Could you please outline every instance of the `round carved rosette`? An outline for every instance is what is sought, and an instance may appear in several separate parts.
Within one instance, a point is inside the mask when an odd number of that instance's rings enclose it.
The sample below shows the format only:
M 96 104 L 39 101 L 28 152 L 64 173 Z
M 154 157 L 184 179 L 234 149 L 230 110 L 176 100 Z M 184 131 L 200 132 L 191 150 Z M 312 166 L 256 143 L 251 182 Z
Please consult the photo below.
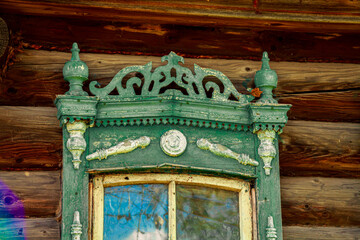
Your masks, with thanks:
M 161 148 L 164 152 L 166 154 L 173 157 L 176 157 L 182 154 L 185 150 L 187 145 L 187 141 L 186 138 L 180 131 L 176 130 L 169 130 L 161 136 L 160 144 Z

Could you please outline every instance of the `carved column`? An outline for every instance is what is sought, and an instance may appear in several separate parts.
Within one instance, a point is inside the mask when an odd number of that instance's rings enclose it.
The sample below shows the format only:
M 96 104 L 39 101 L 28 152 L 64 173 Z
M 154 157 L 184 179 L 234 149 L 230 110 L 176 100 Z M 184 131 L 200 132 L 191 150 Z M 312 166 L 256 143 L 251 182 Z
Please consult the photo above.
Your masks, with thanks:
M 80 158 L 83 152 L 85 151 L 86 147 L 86 142 L 84 138 L 84 134 L 86 130 L 87 126 L 85 122 L 81 121 L 75 121 L 72 123 L 67 123 L 66 127 L 70 135 L 66 145 L 68 150 L 71 152 L 73 158 L 72 160 L 74 167 L 74 169 L 79 169 L 80 164 L 81 162 Z
M 71 226 L 71 230 L 72 240 L 80 240 L 80 239 L 82 232 L 82 224 L 80 222 L 80 215 L 78 211 L 75 211 L 74 214 L 73 224 Z
M 277 133 L 273 130 L 260 130 L 257 132 L 258 138 L 259 138 L 261 142 L 258 149 L 258 153 L 259 155 L 262 159 L 264 163 L 265 174 L 270 176 L 270 171 L 272 168 L 271 163 L 272 159 L 276 156 L 276 149 L 274 144 L 274 140 Z
M 268 224 L 266 230 L 266 239 L 269 240 L 276 240 L 277 238 L 277 232 L 275 227 L 274 226 L 273 218 L 274 217 L 270 216 L 268 218 Z

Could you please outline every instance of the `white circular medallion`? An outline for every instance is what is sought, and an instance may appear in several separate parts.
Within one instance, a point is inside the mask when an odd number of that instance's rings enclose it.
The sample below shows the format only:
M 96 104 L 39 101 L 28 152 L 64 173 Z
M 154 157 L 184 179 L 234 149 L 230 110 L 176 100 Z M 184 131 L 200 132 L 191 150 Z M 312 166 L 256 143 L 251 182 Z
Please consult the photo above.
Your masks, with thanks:
M 179 131 L 177 130 L 169 130 L 161 136 L 160 145 L 162 150 L 168 155 L 174 157 L 181 155 L 185 150 L 187 145 L 186 137 Z

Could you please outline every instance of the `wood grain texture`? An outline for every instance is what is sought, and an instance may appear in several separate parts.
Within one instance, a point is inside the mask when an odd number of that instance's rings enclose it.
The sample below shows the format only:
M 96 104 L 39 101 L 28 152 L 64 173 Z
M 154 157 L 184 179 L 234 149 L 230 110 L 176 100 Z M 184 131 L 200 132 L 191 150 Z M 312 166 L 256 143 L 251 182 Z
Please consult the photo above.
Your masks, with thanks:
M 360 213 L 360 183 L 359 179 L 322 178 L 318 177 L 282 177 L 281 181 L 282 207 L 283 225 L 307 225 L 340 226 L 359 226 L 360 222 L 359 211 Z
M 19 219 L 13 218 L 15 219 L 0 219 L 0 228 L 1 236 L 7 235 L 13 239 L 23 239 L 24 235 L 28 240 L 51 240 L 60 239 L 60 223 L 54 218 L 39 218 L 23 219 Z
M 358 198 L 360 186 L 360 179 L 354 179 L 328 178 L 314 177 L 281 177 L 282 207 L 283 221 L 284 225 L 316 225 L 339 226 L 358 226 L 360 221 L 360 199 Z M 19 197 L 25 208 L 26 217 L 54 217 L 59 210 L 60 194 L 60 171 L 32 172 L 8 172 L 0 171 L 0 179 Z
M 302 226 L 285 226 L 283 228 L 284 236 L 284 240 L 326 240 L 330 239 L 335 240 L 358 240 L 360 235 L 360 227 L 322 227 L 314 226 L 310 227 Z
M 137 54 L 162 56 L 171 51 L 181 52 L 187 56 L 194 57 L 246 59 L 260 59 L 263 51 L 268 51 L 272 59 L 276 61 L 294 61 L 347 62 L 360 63 L 360 48 L 357 40 L 360 36 L 360 23 L 350 31 L 342 31 L 347 27 L 325 31 L 326 25 L 315 29 L 309 29 L 310 26 L 306 26 L 302 29 L 295 29 L 292 23 L 288 28 L 279 30 L 270 23 L 263 23 L 254 28 L 250 23 L 242 26 L 223 26 L 216 21 L 205 25 L 199 25 L 195 22 L 186 23 L 177 18 L 175 23 L 152 23 L 144 16 L 138 16 L 140 22 L 128 21 L 118 21 L 93 20 L 85 18 L 74 19 L 70 18 L 62 18 L 58 15 L 50 17 L 41 16 L 3 15 L 11 31 L 20 33 L 27 48 L 64 51 L 70 47 L 73 41 L 78 41 L 83 52 L 93 52 Z M 241 23 L 248 21 L 241 18 L 241 21 L 234 21 L 234 23 Z M 313 26 L 324 25 L 325 23 L 310 24 Z
M 55 217 L 59 212 L 61 190 L 60 187 L 60 171 L 34 171 L 30 172 L 22 171 L 17 172 L 13 171 L 0 171 L 0 176 L 1 186 L 0 193 L 5 196 L 1 197 L 0 212 L 6 212 L 8 208 L 15 212 L 19 212 L 21 215 L 21 208 L 25 208 L 25 216 L 13 216 L 16 217 Z M 6 196 L 14 199 L 15 195 L 20 201 L 6 201 Z M 19 211 L 15 210 L 19 208 Z
M 359 122 L 360 106 L 359 101 L 360 77 L 360 66 L 356 64 L 310 63 L 272 62 L 270 66 L 278 72 L 279 82 L 275 94 L 281 103 L 294 104 L 289 114 L 290 119 Z M 65 62 L 70 58 L 70 54 L 66 53 L 37 50 L 27 50 L 17 56 L 17 61 L 8 72 L 0 87 L 0 105 L 52 106 L 57 94 L 64 94 L 68 89 L 68 84 L 63 80 L 62 69 Z M 95 80 L 104 85 L 108 84 L 118 71 L 127 66 L 136 65 L 142 65 L 152 60 L 154 67 L 160 66 L 160 57 L 117 55 L 81 53 L 81 57 L 87 64 L 90 70 L 90 80 Z M 226 60 L 212 59 L 201 59 L 185 58 L 186 66 L 193 70 L 193 64 L 196 63 L 203 67 L 216 69 L 221 71 L 228 76 L 240 92 L 244 92 L 245 88 L 242 84 L 245 79 L 253 78 L 256 71 L 260 69 L 261 61 Z M 89 81 L 85 83 L 85 90 L 88 85 Z
M 325 176 L 360 177 L 360 124 L 352 123 L 332 123 L 308 121 L 289 121 L 287 125 L 284 129 L 284 133 L 280 135 L 279 146 L 280 170 L 281 175 L 292 176 L 296 175 L 299 176 Z
M 31 168 L 32 170 L 39 169 L 57 169 L 61 166 L 62 152 L 62 132 L 56 117 L 56 108 L 44 107 L 13 107 L 1 106 L 0 109 L 0 169 L 5 170 L 24 169 Z

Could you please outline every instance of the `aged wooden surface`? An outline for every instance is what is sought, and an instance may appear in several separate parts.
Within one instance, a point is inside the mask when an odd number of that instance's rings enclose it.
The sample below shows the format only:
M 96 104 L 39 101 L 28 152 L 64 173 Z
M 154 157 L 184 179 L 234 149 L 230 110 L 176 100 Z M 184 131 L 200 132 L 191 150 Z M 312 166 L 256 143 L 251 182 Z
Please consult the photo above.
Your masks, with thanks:
M 359 170 L 360 162 L 360 125 L 355 123 L 331 123 L 311 121 L 289 121 L 282 134 L 279 141 L 280 163 L 281 174 L 290 176 L 294 175 L 301 176 L 328 176 L 359 177 L 360 169 Z
M 249 19 L 231 21 L 230 24 L 240 24 L 240 26 L 224 26 L 216 20 L 209 23 L 199 25 L 195 22 L 187 23 L 176 17 L 176 22 L 154 23 L 144 16 L 136 18 L 141 22 L 127 21 L 123 22 L 99 20 L 93 20 L 88 17 L 78 19 L 64 18 L 58 13 L 52 17 L 41 16 L 7 15 L 3 16 L 12 32 L 20 33 L 27 48 L 65 51 L 69 49 L 73 41 L 78 41 L 83 52 L 95 52 L 137 54 L 162 56 L 172 51 L 181 52 L 187 57 L 251 59 L 260 59 L 262 51 L 268 51 L 272 60 L 279 61 L 296 61 L 347 62 L 360 63 L 360 50 L 358 41 L 360 34 L 360 23 L 343 25 L 334 28 L 337 24 L 329 24 L 335 29 L 328 29 L 328 23 L 302 22 L 303 26 L 294 26 L 300 22 L 295 21 L 275 23 L 264 21 L 253 27 L 253 23 L 248 23 Z M 109 16 L 109 12 L 101 16 Z M 282 25 L 284 29 L 277 28 Z M 262 13 L 255 16 L 263 16 Z M 207 19 L 201 16 L 201 20 Z M 312 29 L 314 25 L 317 29 Z
M 316 225 L 339 226 L 358 226 L 360 222 L 360 200 L 358 197 L 360 186 L 359 179 L 324 178 L 318 177 L 282 177 L 281 182 L 283 222 L 285 226 L 294 225 Z M 25 211 L 27 217 L 56 217 L 59 211 L 60 193 L 60 171 L 30 172 L 21 171 L 19 172 L 10 172 L 0 171 L 0 178 L 20 199 L 24 205 Z
M 360 198 L 358 197 L 360 193 L 360 183 L 359 179 L 322 178 L 322 177 L 281 177 L 282 206 L 283 225 L 302 225 L 339 226 L 360 226 L 360 220 L 359 213 L 360 211 Z
M 289 240 L 313 240 L 311 239 L 318 240 L 329 240 L 327 239 L 336 240 L 358 240 L 360 235 L 360 228 L 356 227 L 322 227 L 314 226 L 310 227 L 302 226 L 284 226 L 283 229 L 284 235 L 284 239 Z
M 59 169 L 61 166 L 62 152 L 62 132 L 56 117 L 56 109 L 48 107 L 11 107 L 1 106 L 0 123 L 0 168 L 4 170 L 25 169 Z
M 14 238 L 10 239 L 25 239 L 22 237 L 26 236 L 26 239 L 31 240 L 54 240 L 60 238 L 60 223 L 54 218 L 31 218 L 29 219 L 4 219 L 0 220 L 4 224 L 0 224 L 0 232 L 2 233 L 1 237 L 5 233 Z
M 360 71 L 360 66 L 356 64 L 306 63 L 271 62 L 271 67 L 276 70 L 279 76 L 279 82 L 275 94 L 281 103 L 289 103 L 294 105 L 289 113 L 289 119 L 360 122 L 360 99 L 359 95 L 360 83 L 359 79 Z M 17 56 L 17 62 L 10 69 L 0 88 L 0 105 L 52 106 L 56 94 L 62 94 L 67 91 L 68 87 L 62 76 L 62 68 L 64 63 L 71 58 L 69 53 L 34 50 L 28 50 Z M 152 61 L 154 67 L 160 66 L 160 58 L 156 57 L 100 54 L 92 54 L 82 53 L 81 58 L 88 64 L 90 71 L 90 80 L 95 80 L 105 86 L 119 70 L 126 66 L 139 65 Z M 244 91 L 243 80 L 253 78 L 255 71 L 260 69 L 260 62 L 254 61 L 207 59 L 190 59 L 185 59 L 187 67 L 192 69 L 195 62 L 203 67 L 213 68 L 221 71 L 230 78 L 239 91 Z M 87 81 L 84 86 L 89 85 Z
M 0 211 L 6 213 L 7 209 L 11 209 L 15 212 L 21 213 L 21 211 L 16 211 L 13 209 L 20 209 L 23 207 L 25 210 L 25 216 L 16 216 L 19 217 L 54 217 L 59 214 L 60 198 L 61 193 L 60 186 L 60 171 L 17 171 L 19 172 L 11 171 L 0 171 L 0 181 L 2 182 L 0 192 L 14 199 L 14 195 L 21 200 L 19 201 L 11 201 L 7 203 L 2 202 L 7 198 L 3 195 L 1 199 Z M 9 188 L 11 192 L 7 190 Z
M 311 121 L 289 121 L 284 131 L 280 136 L 280 164 L 281 174 L 287 176 L 309 176 L 360 177 L 359 161 L 360 141 L 359 142 L 360 128 L 359 124 L 353 123 L 330 123 Z M 7 170 L 16 170 L 59 169 L 61 165 L 62 141 L 62 135 L 58 120 L 56 118 L 56 109 L 48 107 L 30 107 L 0 106 L 0 110 L 3 114 L 0 115 L 0 154 L 0 169 Z

